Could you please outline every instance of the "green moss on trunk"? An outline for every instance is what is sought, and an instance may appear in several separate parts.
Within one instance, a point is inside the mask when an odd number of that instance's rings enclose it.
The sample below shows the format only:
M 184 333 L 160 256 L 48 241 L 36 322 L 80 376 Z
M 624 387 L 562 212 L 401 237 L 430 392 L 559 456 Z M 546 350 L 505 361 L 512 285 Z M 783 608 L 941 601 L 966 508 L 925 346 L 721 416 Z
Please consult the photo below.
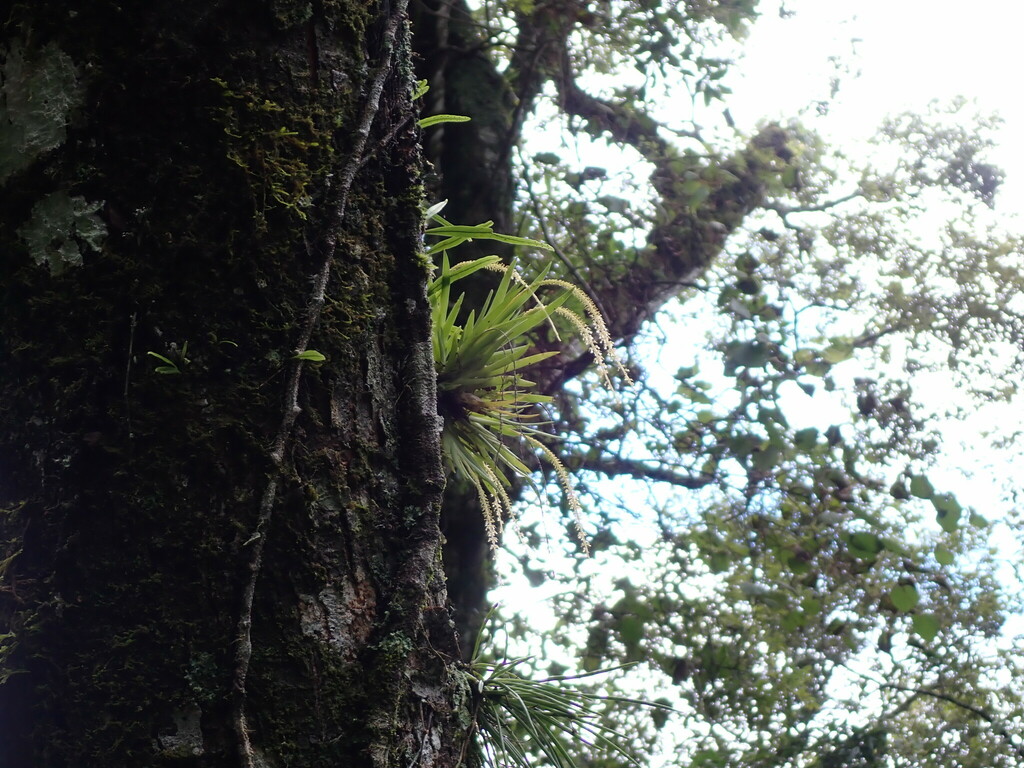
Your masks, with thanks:
M 71 22 L 66 3 L 21 3 L 14 9 L 0 53 L 9 62 L 15 39 L 26 57 L 70 62 L 84 98 L 68 101 L 66 135 L 40 144 L 34 160 L 9 172 L 0 222 L 0 443 L 0 562 L 7 556 L 0 593 L 0 663 L 0 750 L 10 766 L 235 765 L 238 746 L 231 711 L 239 615 L 260 500 L 276 467 L 268 454 L 280 427 L 289 367 L 327 240 L 339 238 L 324 310 L 312 343 L 328 360 L 306 368 L 266 545 L 253 612 L 253 657 L 245 695 L 254 748 L 269 765 L 391 765 L 436 742 L 435 765 L 454 764 L 460 739 L 453 697 L 458 687 L 444 650 L 456 656 L 437 559 L 440 476 L 419 234 L 418 152 L 402 72 L 391 77 L 371 139 L 374 148 L 352 187 L 341 231 L 334 231 L 328 206 L 339 167 L 349 160 L 373 62 L 380 58 L 381 8 L 360 2 L 290 3 L 279 0 L 262 5 L 238 2 L 80 3 Z M 60 226 L 34 215 L 43 200 L 103 201 Z M 49 241 L 35 230 L 64 228 L 55 271 L 32 254 Z M 98 221 L 106 237 L 88 236 L 83 228 Z

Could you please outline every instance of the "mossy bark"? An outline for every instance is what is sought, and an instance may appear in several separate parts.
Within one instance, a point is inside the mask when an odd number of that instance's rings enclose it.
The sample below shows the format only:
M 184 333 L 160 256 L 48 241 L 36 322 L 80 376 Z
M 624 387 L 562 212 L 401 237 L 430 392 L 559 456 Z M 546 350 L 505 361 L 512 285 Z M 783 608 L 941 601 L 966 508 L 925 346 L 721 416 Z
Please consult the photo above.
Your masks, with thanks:
M 403 25 L 392 42 L 387 23 L 400 4 L 330 0 L 79 2 L 16 3 L 3 28 L 4 107 L 0 146 L 31 157 L 4 163 L 0 225 L 0 751 L 3 766 L 294 766 L 457 765 L 466 741 L 467 709 L 440 563 L 438 514 L 442 487 L 423 265 L 419 251 L 419 151 L 409 98 L 408 46 Z M 294 423 L 290 421 L 289 384 L 324 260 L 330 266 L 322 310 L 309 344 L 327 360 L 301 365 Z M 358 140 L 378 69 L 391 45 L 393 60 L 363 148 Z M 240 687 L 239 650 L 247 585 L 255 578 L 250 659 Z M 239 708 L 244 710 L 250 757 L 240 757 Z M 343 191 L 346 170 L 357 171 Z
M 443 215 L 454 222 L 470 224 L 492 221 L 496 232 L 515 233 L 512 153 L 517 137 L 515 97 L 488 53 L 485 37 L 464 0 L 410 0 L 414 29 L 416 76 L 430 84 L 422 106 L 424 114 L 452 114 L 470 117 L 470 122 L 440 124 L 425 131 L 425 144 L 428 166 L 424 184 L 431 201 L 447 200 Z M 494 579 L 490 547 L 476 490 L 468 483 L 452 478 L 446 489 L 441 522 L 444 539 L 444 568 L 463 655 L 469 657 L 487 610 L 486 597 Z M 495 253 L 507 261 L 513 256 L 511 247 L 493 240 L 465 243 L 450 255 L 456 260 L 468 260 Z M 479 307 L 498 280 L 492 273 L 479 273 L 460 285 L 467 293 L 464 308 Z

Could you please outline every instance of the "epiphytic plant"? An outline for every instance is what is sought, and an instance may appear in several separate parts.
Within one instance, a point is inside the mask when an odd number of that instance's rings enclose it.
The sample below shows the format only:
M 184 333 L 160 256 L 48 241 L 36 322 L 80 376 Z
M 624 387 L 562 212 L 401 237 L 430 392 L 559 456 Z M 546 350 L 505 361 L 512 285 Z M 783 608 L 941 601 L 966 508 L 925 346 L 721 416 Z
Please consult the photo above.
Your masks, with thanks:
M 558 353 L 554 351 L 537 351 L 530 334 L 546 323 L 557 333 L 555 318 L 566 319 L 570 332 L 577 333 L 599 362 L 603 380 L 609 381 L 607 361 L 619 365 L 600 313 L 582 290 L 565 281 L 547 277 L 545 270 L 528 282 L 512 265 L 504 265 L 496 255 L 451 264 L 448 251 L 469 240 L 489 240 L 550 250 L 548 245 L 531 239 L 494 233 L 491 221 L 477 226 L 457 226 L 438 215 L 443 204 L 432 207 L 426 215 L 438 225 L 426 229 L 426 235 L 442 239 L 427 250 L 428 255 L 442 254 L 441 264 L 429 285 L 428 294 L 432 309 L 434 358 L 438 378 L 439 410 L 444 419 L 442 447 L 449 470 L 474 485 L 482 506 L 489 542 L 496 547 L 502 523 L 511 513 L 510 474 L 529 481 L 530 470 L 520 457 L 522 448 L 538 450 L 555 470 L 585 550 L 580 505 L 565 467 L 544 441 L 543 420 L 539 407 L 551 402 L 551 397 L 532 391 L 535 383 L 526 378 L 526 370 Z M 464 293 L 453 296 L 453 284 L 484 269 L 502 273 L 497 286 L 489 292 L 481 308 L 466 310 Z
M 540 758 L 555 768 L 578 768 L 577 757 L 572 753 L 581 750 L 601 750 L 624 764 L 639 765 L 625 745 L 628 740 L 603 714 L 608 705 L 630 705 L 647 707 L 665 717 L 674 710 L 667 704 L 588 691 L 578 686 L 584 678 L 613 673 L 630 665 L 612 667 L 578 675 L 558 675 L 540 679 L 532 679 L 521 672 L 532 660 L 530 656 L 492 661 L 483 659 L 480 638 L 489 633 L 484 632 L 478 637 L 468 669 L 469 682 L 475 689 L 474 723 L 480 737 L 477 742 L 479 763 L 490 768 L 533 768 L 533 759 Z

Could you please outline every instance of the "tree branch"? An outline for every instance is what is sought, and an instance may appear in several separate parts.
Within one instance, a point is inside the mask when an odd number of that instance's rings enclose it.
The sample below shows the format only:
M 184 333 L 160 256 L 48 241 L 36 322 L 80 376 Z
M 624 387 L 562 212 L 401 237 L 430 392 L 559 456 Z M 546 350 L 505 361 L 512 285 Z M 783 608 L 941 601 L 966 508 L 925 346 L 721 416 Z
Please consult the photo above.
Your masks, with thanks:
M 648 233 L 646 248 L 638 249 L 633 264 L 624 278 L 610 281 L 605 288 L 603 304 L 615 308 L 616 314 L 606 319 L 613 336 L 628 342 L 661 307 L 714 261 L 730 235 L 752 211 L 765 204 L 765 179 L 780 172 L 792 158 L 784 129 L 770 124 L 751 140 L 749 147 L 730 159 L 703 158 L 691 153 L 681 153 L 660 135 L 658 123 L 649 116 L 623 104 L 616 104 L 590 95 L 577 85 L 566 41 L 562 39 L 558 70 L 552 74 L 564 112 L 583 119 L 591 135 L 609 134 L 616 143 L 631 147 L 655 167 L 650 181 L 659 195 L 660 215 Z M 705 193 L 702 198 L 695 197 L 694 181 Z
M 913 694 L 926 696 L 949 703 L 972 714 L 991 725 L 995 733 L 999 735 L 1019 758 L 1024 762 L 1024 745 L 1016 744 L 1006 727 L 1000 720 L 986 710 L 963 701 L 951 695 L 928 688 L 924 688 L 913 686 L 907 686 L 895 683 L 878 683 L 881 688 L 886 688 Z
M 863 193 L 859 191 L 855 191 L 839 198 L 812 205 L 807 205 L 787 206 L 780 203 L 766 202 L 763 207 L 776 213 L 784 219 L 788 216 L 794 214 L 820 212 L 826 212 L 845 203 L 858 198 L 863 197 Z
M 705 474 L 697 475 L 685 474 L 663 466 L 652 466 L 641 461 L 605 454 L 597 456 L 587 454 L 568 457 L 565 464 L 578 468 L 603 474 L 610 477 L 619 476 L 628 476 L 633 478 L 667 483 L 675 486 L 694 490 L 702 488 L 713 482 L 714 476 Z

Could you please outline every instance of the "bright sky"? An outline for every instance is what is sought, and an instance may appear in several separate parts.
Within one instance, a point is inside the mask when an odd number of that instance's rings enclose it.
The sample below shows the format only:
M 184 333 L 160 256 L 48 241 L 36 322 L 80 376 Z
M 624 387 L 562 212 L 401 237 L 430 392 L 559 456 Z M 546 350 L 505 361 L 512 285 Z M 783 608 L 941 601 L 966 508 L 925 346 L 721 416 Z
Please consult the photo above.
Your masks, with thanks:
M 785 7 L 796 15 L 780 20 L 769 2 L 762 2 L 764 13 L 743 45 L 745 57 L 737 69 L 743 76 L 728 80 L 735 91 L 727 103 L 740 128 L 749 129 L 759 118 L 791 118 L 811 101 L 828 96 L 830 79 L 836 72 L 829 56 L 842 57 L 859 77 L 841 76 L 841 87 L 826 124 L 836 138 L 870 136 L 885 115 L 911 110 L 920 112 L 932 98 L 946 101 L 960 94 L 976 101 L 983 111 L 997 111 L 1006 121 L 996 162 L 1007 172 L 1007 181 L 997 197 L 997 210 L 1024 214 L 1024 98 L 1019 82 L 1024 72 L 1024 48 L 1019 37 L 1024 21 L 1024 6 L 1005 0 L 861 0 L 852 3 L 824 0 L 785 0 Z
M 785 120 L 804 113 L 811 126 L 841 147 L 871 137 L 887 115 L 910 111 L 922 112 L 934 98 L 945 103 L 960 95 L 976 102 L 979 112 L 997 112 L 1006 122 L 991 160 L 1008 174 L 996 198 L 997 213 L 1021 216 L 1020 225 L 1006 224 L 1008 229 L 1024 230 L 1024 97 L 1018 81 L 1024 73 L 1024 48 L 1019 39 L 1024 20 L 1024 6 L 1004 0 L 885 0 L 782 0 L 792 18 L 779 19 L 776 0 L 762 0 L 762 16 L 740 48 L 743 56 L 725 81 L 734 92 L 708 110 L 715 115 L 726 105 L 740 130 L 749 134 L 760 120 Z M 983 514 L 998 517 L 997 508 L 1006 508 L 1005 488 L 992 477 L 1024 477 L 1024 469 L 1013 471 L 1010 457 L 975 450 L 966 455 L 955 444 L 984 445 L 981 428 L 1006 421 L 1006 407 L 982 409 L 972 423 L 947 430 L 950 472 L 958 475 L 966 456 L 971 455 L 976 477 L 953 480 L 953 475 L 943 475 L 965 502 Z M 829 97 L 831 78 L 840 77 L 840 88 L 825 119 L 814 117 L 813 103 Z M 1019 421 L 1019 404 L 1009 420 Z M 1024 622 L 1015 622 L 1017 630 L 1024 630 Z M 670 371 L 675 371 L 674 361 L 666 362 Z
M 727 103 L 740 128 L 748 130 L 761 118 L 790 118 L 813 101 L 828 96 L 830 79 L 838 73 L 830 57 L 839 56 L 848 66 L 851 74 L 840 74 L 841 86 L 826 120 L 812 124 L 840 144 L 870 137 L 885 116 L 906 111 L 922 111 L 932 99 L 947 101 L 961 95 L 976 102 L 980 111 L 997 113 L 1006 121 L 991 159 L 1006 172 L 1006 180 L 996 196 L 996 212 L 1006 216 L 1006 229 L 1024 230 L 1024 99 L 1019 81 L 1024 73 L 1024 48 L 1019 37 L 1024 21 L 1024 6 L 1004 0 L 976 0 L 969 4 L 952 0 L 858 0 L 854 2 L 830 2 L 819 0 L 783 0 L 794 17 L 782 20 L 763 2 L 764 15 L 743 45 L 744 57 L 730 83 L 734 91 Z M 966 471 L 953 489 L 982 513 L 996 518 L 1008 503 L 1006 485 L 1017 485 L 1024 472 L 1020 456 L 1011 450 L 1000 453 L 977 449 L 987 443 L 982 430 L 1021 421 L 1019 406 L 992 405 L 978 410 L 973 419 L 945 430 L 947 481 Z M 1016 616 L 1013 630 L 1024 631 L 1024 620 Z M 958 442 L 975 450 L 957 451 Z M 1019 215 L 1016 225 L 1008 219 Z

